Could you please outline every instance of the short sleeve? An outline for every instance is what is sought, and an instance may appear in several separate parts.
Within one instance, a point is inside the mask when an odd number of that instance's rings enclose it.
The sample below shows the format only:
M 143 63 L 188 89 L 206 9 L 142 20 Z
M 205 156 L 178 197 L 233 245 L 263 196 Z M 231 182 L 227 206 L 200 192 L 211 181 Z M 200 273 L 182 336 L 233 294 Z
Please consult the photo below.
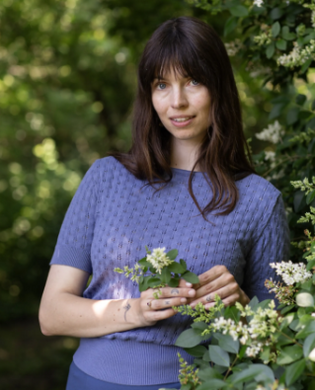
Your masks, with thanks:
M 270 267 L 270 263 L 287 261 L 289 257 L 290 242 L 289 229 L 283 202 L 281 195 L 279 195 L 270 214 L 267 222 L 261 231 L 258 230 L 254 236 L 253 244 L 249 253 L 246 259 L 246 270 L 244 280 L 242 287 L 249 298 L 256 296 L 261 301 L 267 299 L 273 299 L 274 295 L 269 293 L 264 284 L 266 279 L 280 280 L 274 270 Z
M 74 196 L 68 209 L 61 227 L 53 256 L 49 265 L 55 264 L 71 266 L 85 271 L 91 274 L 92 272 L 90 252 L 94 234 L 94 229 L 97 210 L 100 176 L 100 171 L 98 161 L 96 161 L 87 172 Z

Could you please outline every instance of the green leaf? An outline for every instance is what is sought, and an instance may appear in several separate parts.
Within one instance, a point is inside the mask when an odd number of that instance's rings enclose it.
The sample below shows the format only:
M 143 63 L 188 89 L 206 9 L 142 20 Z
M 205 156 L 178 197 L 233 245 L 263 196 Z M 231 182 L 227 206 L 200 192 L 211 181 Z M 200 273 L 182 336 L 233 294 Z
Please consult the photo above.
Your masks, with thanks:
M 205 346 L 201 345 L 197 345 L 197 346 L 190 348 L 184 348 L 185 351 L 191 355 L 195 357 L 203 357 L 206 351 L 207 353 L 207 348 Z
M 286 121 L 289 126 L 297 122 L 298 121 L 299 111 L 300 113 L 300 108 L 298 107 L 292 107 L 287 113 Z
M 281 315 L 284 315 L 292 310 L 295 306 L 296 305 L 291 305 L 287 306 L 281 310 Z
M 301 346 L 297 345 L 292 345 L 294 346 L 289 346 L 282 349 L 279 354 L 276 362 L 280 365 L 284 365 L 289 364 L 299 359 L 303 356 L 303 350 Z
M 272 25 L 272 35 L 274 38 L 277 37 L 281 30 L 281 26 L 279 22 L 278 21 L 276 22 Z
M 313 110 L 311 111 L 315 111 L 315 98 L 312 103 L 311 109 Z
M 271 43 L 267 46 L 266 51 L 266 56 L 268 59 L 272 58 L 273 55 L 275 51 L 275 47 L 274 43 Z
M 191 324 L 191 326 L 192 328 L 202 330 L 202 331 L 208 328 L 208 325 L 204 322 L 195 322 Z
M 144 277 L 142 282 L 139 283 L 139 291 L 142 292 L 148 289 L 149 287 L 148 283 L 151 277 L 152 276 L 147 276 L 145 277 Z
M 149 268 L 151 266 L 151 262 L 150 264 L 146 259 L 147 258 L 144 258 L 140 260 L 139 259 L 138 263 L 141 267 L 142 269 L 146 267 Z
M 308 335 L 307 337 L 304 341 L 303 348 L 304 357 L 308 358 L 308 357 L 310 353 L 315 347 L 315 333 Z
M 294 39 L 296 38 L 296 34 L 295 33 L 291 33 L 288 26 L 283 26 L 282 29 L 282 36 L 285 40 L 289 41 Z
M 305 197 L 303 192 L 299 190 L 294 195 L 294 202 L 293 200 L 294 210 L 297 214 L 298 213 L 306 206 L 306 202 Z
M 238 323 L 240 318 L 240 313 L 236 306 L 230 306 L 225 309 L 224 316 L 225 319 L 231 319 L 236 323 Z
M 228 384 L 224 381 L 220 379 L 212 379 L 209 381 L 207 381 L 198 386 L 198 390 L 213 390 L 222 389 L 223 387 L 227 385 Z M 182 386 L 181 389 L 182 390 Z
M 213 379 L 221 379 L 222 377 L 222 375 L 217 372 L 213 367 L 208 367 L 205 369 L 200 369 L 197 375 L 201 380 L 205 381 Z
M 273 381 L 275 380 L 274 375 L 272 371 L 269 367 L 262 364 L 252 364 L 246 369 L 238 373 L 234 376 L 233 377 L 233 384 L 242 383 L 247 381 L 251 381 L 259 375 L 264 375 L 268 378 L 269 378 Z
M 161 282 L 165 284 L 168 284 L 171 279 L 172 276 L 170 270 L 169 271 L 168 267 L 164 267 L 161 272 Z
M 309 67 L 313 61 L 312 57 L 311 59 L 308 60 L 302 65 L 301 70 L 302 75 Z
M 214 336 L 219 342 L 219 346 L 224 350 L 228 352 L 237 354 L 239 350 L 240 345 L 239 340 L 235 340 L 229 335 L 224 335 L 219 333 L 215 333 Z
M 292 344 L 292 338 L 294 341 L 295 335 L 295 333 L 294 333 L 288 328 L 281 330 L 281 333 L 277 333 L 276 332 L 275 337 L 277 340 L 277 344 L 276 342 L 277 348 L 290 344 Z
M 199 279 L 197 275 L 189 271 L 185 271 L 181 276 L 183 279 L 190 283 L 195 284 L 199 283 Z
M 180 263 L 184 270 L 183 272 L 187 270 L 187 263 L 182 259 L 180 259 Z
M 307 205 L 310 205 L 315 198 L 315 190 L 312 191 L 307 195 L 306 200 Z
M 158 277 L 150 277 L 150 279 L 148 281 L 148 286 L 152 288 L 158 287 L 161 283 L 161 279 Z
M 177 339 L 175 343 L 176 346 L 184 348 L 191 348 L 196 346 L 201 343 L 200 342 L 204 340 L 204 336 L 203 338 L 195 329 L 191 328 L 182 332 Z
M 175 262 L 171 263 L 168 267 L 169 271 L 175 273 L 181 274 L 186 271 L 185 270 L 183 266 L 180 263 Z
M 270 13 L 270 17 L 274 20 L 280 19 L 284 12 L 281 8 L 273 8 L 271 12 Z
M 226 36 L 230 33 L 236 28 L 238 21 L 238 20 L 235 16 L 231 16 L 226 22 L 224 28 L 224 34 L 222 35 Z
M 303 339 L 310 335 L 310 334 L 315 333 L 315 320 L 314 320 L 309 323 L 301 330 L 296 334 L 296 338 L 299 339 Z
M 305 103 L 306 99 L 306 95 L 302 94 L 298 94 L 296 98 L 296 103 L 299 105 L 303 105 Z
M 305 368 L 305 359 L 301 359 L 301 360 L 294 363 L 286 368 L 285 375 L 285 381 L 287 386 L 289 386 L 293 384 L 302 374 Z
M 314 307 L 314 299 L 312 295 L 310 293 L 306 292 L 302 292 L 296 295 L 296 304 L 301 307 Z
M 168 284 L 170 288 L 171 287 L 178 287 L 180 279 L 181 278 L 177 275 L 173 276 L 175 277 L 172 277 Z
M 276 46 L 279 50 L 284 51 L 287 49 L 287 41 L 283 40 L 284 39 L 280 39 L 276 41 Z
M 229 10 L 232 15 L 238 17 L 244 17 L 248 15 L 248 10 L 245 6 L 239 5 L 233 7 Z
M 175 260 L 178 254 L 178 250 L 176 249 L 172 249 L 174 250 L 169 250 L 171 251 L 167 252 L 166 256 L 171 260 Z
M 219 346 L 211 345 L 209 347 L 209 355 L 212 362 L 214 362 L 214 363 L 224 367 L 229 367 L 230 363 L 230 358 L 229 354 L 220 347 Z
M 315 260 L 310 260 L 307 264 L 306 268 L 307 270 L 311 270 L 315 265 Z

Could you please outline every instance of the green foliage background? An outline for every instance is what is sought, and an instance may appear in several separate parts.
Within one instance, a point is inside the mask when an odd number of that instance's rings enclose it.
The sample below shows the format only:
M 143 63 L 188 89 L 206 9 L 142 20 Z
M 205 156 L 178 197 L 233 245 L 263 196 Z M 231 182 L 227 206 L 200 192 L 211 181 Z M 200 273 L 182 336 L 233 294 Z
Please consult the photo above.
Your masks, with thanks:
M 303 22 L 310 30 L 310 10 L 302 9 L 298 1 L 294 1 L 288 6 L 282 1 L 266 1 L 267 7 L 260 9 L 252 9 L 252 1 L 162 0 L 141 1 L 113 0 L 1 0 L 0 5 L 0 255 L 0 322 L 7 324 L 36 316 L 40 297 L 48 270 L 48 265 L 66 209 L 84 173 L 95 159 L 105 156 L 108 151 L 127 150 L 130 144 L 130 117 L 135 90 L 137 62 L 147 39 L 160 23 L 170 18 L 182 15 L 196 16 L 210 23 L 227 44 L 239 39 L 241 49 L 231 58 L 242 102 L 245 132 L 251 143 L 258 172 L 272 181 L 283 193 L 289 216 L 292 238 L 299 240 L 308 224 L 297 226 L 296 221 L 307 209 L 303 194 L 290 186 L 289 181 L 312 177 L 314 170 L 315 139 L 313 133 L 307 134 L 307 130 L 315 128 L 314 100 L 315 91 L 312 85 L 315 81 L 314 62 L 308 61 L 308 67 L 283 68 L 277 65 L 276 58 L 283 52 L 290 52 L 294 41 L 299 38 L 302 45 L 307 43 L 310 32 L 296 32 L 296 28 Z M 286 132 L 279 146 L 260 141 L 253 136 L 275 120 L 279 120 Z M 253 40 L 253 36 L 272 29 L 271 40 L 260 45 Z M 266 151 L 276 152 L 276 167 L 266 160 Z M 289 139 L 306 134 L 293 142 Z M 2 356 L 0 344 L 0 374 Z

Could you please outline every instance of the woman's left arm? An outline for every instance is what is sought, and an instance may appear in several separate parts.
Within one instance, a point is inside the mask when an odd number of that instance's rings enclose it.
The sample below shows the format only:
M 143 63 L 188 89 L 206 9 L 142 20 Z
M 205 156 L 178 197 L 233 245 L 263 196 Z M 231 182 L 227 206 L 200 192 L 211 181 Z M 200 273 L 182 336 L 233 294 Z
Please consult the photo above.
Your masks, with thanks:
M 190 305 L 195 306 L 198 302 L 202 302 L 206 308 L 214 306 L 214 298 L 216 294 L 219 295 L 225 305 L 229 306 L 239 302 L 245 306 L 255 294 L 261 300 L 272 298 L 264 284 L 266 279 L 271 277 L 277 279 L 274 270 L 270 268 L 270 263 L 288 260 L 290 242 L 288 225 L 284 207 L 281 195 L 279 195 L 268 217 L 268 220 L 263 229 L 255 231 L 252 247 L 246 259 L 246 266 L 244 278 L 244 282 L 240 288 L 234 277 L 225 266 L 221 265 L 215 266 L 199 276 L 200 283 L 194 286 L 196 289 L 196 295 Z

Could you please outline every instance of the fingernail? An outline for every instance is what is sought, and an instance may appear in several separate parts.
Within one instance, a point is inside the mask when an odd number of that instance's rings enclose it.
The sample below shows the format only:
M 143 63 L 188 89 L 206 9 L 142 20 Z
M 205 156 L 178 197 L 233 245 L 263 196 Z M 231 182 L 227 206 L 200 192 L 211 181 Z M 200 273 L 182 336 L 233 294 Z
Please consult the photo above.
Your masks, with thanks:
M 189 296 L 194 296 L 195 294 L 195 290 L 190 290 L 188 293 Z
M 186 282 L 186 286 L 188 287 L 192 287 L 192 283 Z
M 190 305 L 193 309 L 196 305 L 195 303 L 191 303 Z
M 185 298 L 181 298 L 181 302 L 183 303 L 187 302 L 187 299 Z

